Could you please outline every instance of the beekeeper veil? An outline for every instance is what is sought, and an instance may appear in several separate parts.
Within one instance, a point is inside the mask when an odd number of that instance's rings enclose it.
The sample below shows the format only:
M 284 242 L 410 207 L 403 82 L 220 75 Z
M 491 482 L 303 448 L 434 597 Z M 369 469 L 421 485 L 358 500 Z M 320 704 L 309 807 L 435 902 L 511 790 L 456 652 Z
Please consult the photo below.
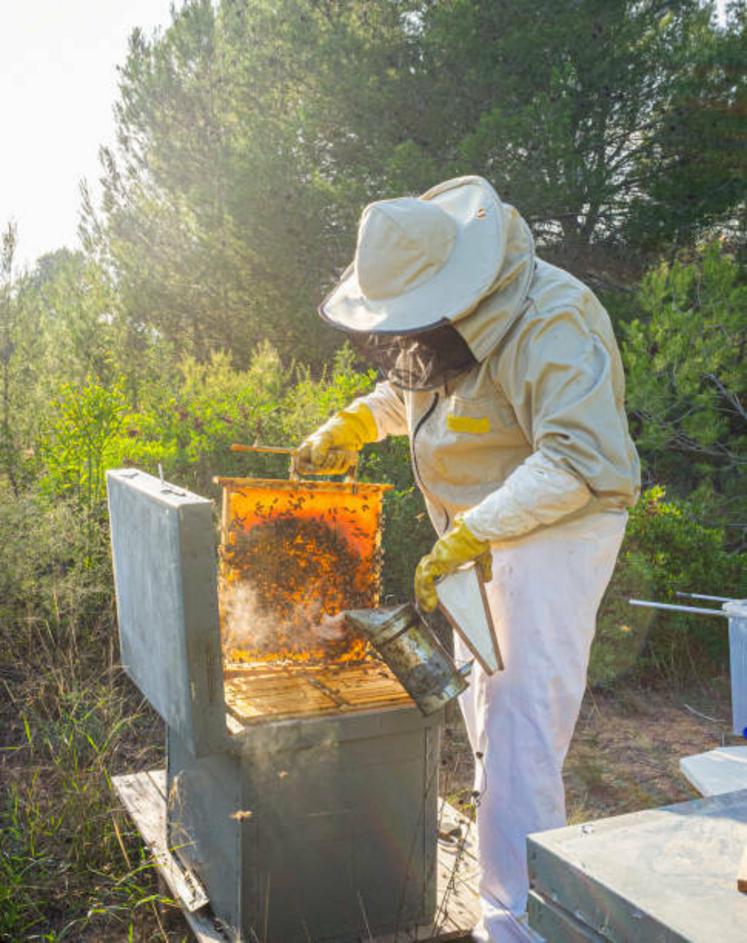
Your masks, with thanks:
M 318 310 L 326 321 L 347 332 L 357 348 L 376 362 L 393 383 L 404 389 L 434 389 L 488 356 L 524 308 L 534 268 L 534 243 L 527 224 L 514 208 L 501 202 L 491 185 L 481 177 L 464 177 L 446 181 L 417 198 L 407 197 L 376 202 L 365 208 L 360 221 L 355 258 Z

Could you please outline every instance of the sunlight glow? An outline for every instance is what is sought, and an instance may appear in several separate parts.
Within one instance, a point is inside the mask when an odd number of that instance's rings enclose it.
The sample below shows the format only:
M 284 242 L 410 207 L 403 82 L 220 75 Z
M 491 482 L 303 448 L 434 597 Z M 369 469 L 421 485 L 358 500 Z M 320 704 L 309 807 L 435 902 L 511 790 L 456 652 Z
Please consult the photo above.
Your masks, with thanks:
M 101 144 L 112 142 L 114 130 L 112 106 L 116 96 L 117 66 L 124 62 L 130 30 L 140 25 L 149 35 L 154 28 L 169 24 L 170 0 L 65 0 L 26 0 L 22 3 L 4 3 L 0 15 L 0 111 L 3 127 L 0 155 L 0 225 L 4 228 L 10 218 L 17 223 L 19 233 L 18 266 L 32 265 L 38 255 L 65 246 L 76 247 L 80 180 L 85 177 L 93 186 L 99 177 L 98 150 Z

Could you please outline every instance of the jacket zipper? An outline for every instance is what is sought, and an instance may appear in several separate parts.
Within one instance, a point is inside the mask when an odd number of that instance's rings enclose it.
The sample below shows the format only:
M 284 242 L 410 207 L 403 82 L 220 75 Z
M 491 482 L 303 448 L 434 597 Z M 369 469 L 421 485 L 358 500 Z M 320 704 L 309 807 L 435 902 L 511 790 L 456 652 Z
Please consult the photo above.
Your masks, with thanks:
M 432 494 L 429 489 L 425 487 L 420 471 L 417 458 L 416 447 L 416 442 L 417 436 L 422 427 L 434 412 L 439 401 L 439 393 L 435 393 L 433 400 L 428 408 L 418 421 L 413 432 L 411 445 L 414 475 L 416 481 L 422 492 L 429 496 L 433 503 L 440 507 L 445 517 L 445 522 L 444 531 L 448 530 L 450 522 L 450 517 L 448 512 Z

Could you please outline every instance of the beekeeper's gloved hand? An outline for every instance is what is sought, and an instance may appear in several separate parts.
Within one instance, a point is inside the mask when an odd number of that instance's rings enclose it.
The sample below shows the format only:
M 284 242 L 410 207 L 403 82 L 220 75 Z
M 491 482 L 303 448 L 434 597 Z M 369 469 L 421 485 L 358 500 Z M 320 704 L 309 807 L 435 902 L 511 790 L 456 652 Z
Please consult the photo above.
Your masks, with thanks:
M 357 454 L 364 445 L 377 440 L 378 434 L 376 423 L 370 409 L 365 403 L 358 401 L 331 417 L 328 421 L 302 442 L 295 456 L 295 468 L 302 474 L 342 474 L 355 464 Z
M 457 518 L 455 526 L 436 542 L 431 552 L 422 558 L 417 567 L 415 577 L 415 593 L 418 604 L 426 612 L 432 611 L 437 607 L 438 601 L 435 585 L 437 579 L 455 570 L 460 566 L 471 561 L 476 561 L 480 568 L 485 582 L 492 580 L 492 559 L 489 542 L 478 538 L 473 534 L 463 520 Z

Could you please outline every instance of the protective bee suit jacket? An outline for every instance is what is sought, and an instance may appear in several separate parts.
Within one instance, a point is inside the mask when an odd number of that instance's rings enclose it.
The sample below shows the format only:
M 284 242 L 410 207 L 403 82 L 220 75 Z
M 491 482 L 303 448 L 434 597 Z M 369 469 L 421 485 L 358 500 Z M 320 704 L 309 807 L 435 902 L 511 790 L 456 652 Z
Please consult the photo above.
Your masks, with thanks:
M 477 364 L 446 387 L 427 391 L 401 391 L 385 381 L 363 399 L 374 416 L 380 436 L 408 434 L 415 474 L 437 532 L 442 535 L 460 512 L 475 536 L 495 541 L 514 538 L 533 529 L 547 527 L 561 518 L 581 517 L 607 510 L 623 511 L 636 502 L 640 484 L 639 460 L 628 431 L 624 405 L 624 372 L 609 317 L 594 293 L 570 274 L 536 258 L 529 229 L 513 207 L 502 205 L 508 239 L 495 290 L 473 311 L 454 324 L 474 354 Z

